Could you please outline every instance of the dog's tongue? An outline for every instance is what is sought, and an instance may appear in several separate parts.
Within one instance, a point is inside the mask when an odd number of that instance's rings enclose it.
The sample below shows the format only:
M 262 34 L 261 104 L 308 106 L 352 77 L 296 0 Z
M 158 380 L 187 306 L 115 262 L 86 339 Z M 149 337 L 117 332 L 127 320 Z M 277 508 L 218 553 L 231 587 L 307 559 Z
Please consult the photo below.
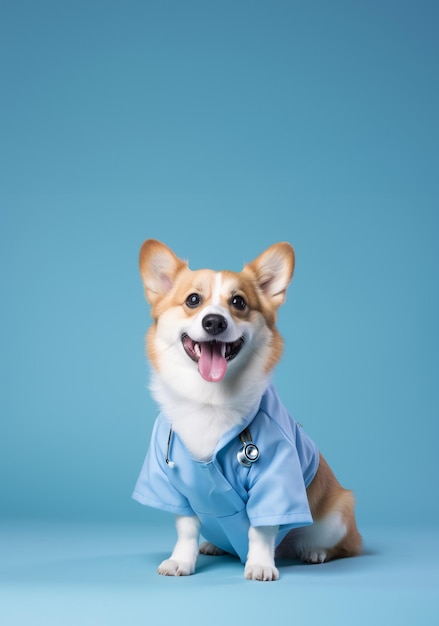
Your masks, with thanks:
M 224 378 L 227 367 L 227 362 L 223 354 L 223 344 L 220 342 L 201 342 L 200 345 L 201 355 L 198 362 L 198 367 L 200 375 L 207 381 L 212 382 L 219 382 Z

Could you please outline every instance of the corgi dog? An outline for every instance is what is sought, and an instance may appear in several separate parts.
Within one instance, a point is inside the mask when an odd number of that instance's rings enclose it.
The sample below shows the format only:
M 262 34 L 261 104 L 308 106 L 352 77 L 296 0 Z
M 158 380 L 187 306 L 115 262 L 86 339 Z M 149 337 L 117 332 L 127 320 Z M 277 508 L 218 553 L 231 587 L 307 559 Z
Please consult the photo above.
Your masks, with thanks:
M 133 495 L 139 502 L 176 514 L 177 541 L 171 555 L 158 568 L 159 574 L 174 576 L 189 575 L 195 572 L 198 555 L 233 554 L 242 560 L 246 579 L 269 581 L 279 579 L 275 558 L 297 558 L 310 564 L 360 554 L 362 541 L 355 522 L 353 494 L 341 486 L 315 444 L 288 413 L 270 380 L 273 369 L 281 357 L 283 342 L 276 325 L 277 310 L 283 302 L 293 274 L 295 259 L 293 248 L 286 242 L 273 244 L 240 272 L 204 270 L 193 271 L 164 244 L 156 240 L 146 240 L 140 251 L 140 271 L 153 320 L 146 338 L 147 351 L 152 367 L 151 391 L 160 408 L 145 461 Z M 200 546 L 200 534 L 206 539 Z

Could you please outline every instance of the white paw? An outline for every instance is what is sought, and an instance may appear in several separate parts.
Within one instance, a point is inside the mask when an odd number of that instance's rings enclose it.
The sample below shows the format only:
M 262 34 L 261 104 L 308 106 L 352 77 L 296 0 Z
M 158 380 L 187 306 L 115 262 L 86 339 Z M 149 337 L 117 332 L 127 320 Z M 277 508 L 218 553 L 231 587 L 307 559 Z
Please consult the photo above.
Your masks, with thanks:
M 165 576 L 185 576 L 193 574 L 195 570 L 195 566 L 188 562 L 184 562 L 171 559 L 167 559 L 162 562 L 158 568 L 158 573 Z
M 279 576 L 279 572 L 276 566 L 255 564 L 251 563 L 246 563 L 244 574 L 246 579 L 252 580 L 265 581 L 273 581 L 278 580 Z
M 326 551 L 322 550 L 320 551 L 312 551 L 308 552 L 303 555 L 302 560 L 307 563 L 314 564 L 320 564 L 325 562 L 327 557 L 327 555 Z
M 204 541 L 200 546 L 199 550 L 200 554 L 212 556 L 219 556 L 227 554 L 227 553 L 213 544 L 207 541 Z

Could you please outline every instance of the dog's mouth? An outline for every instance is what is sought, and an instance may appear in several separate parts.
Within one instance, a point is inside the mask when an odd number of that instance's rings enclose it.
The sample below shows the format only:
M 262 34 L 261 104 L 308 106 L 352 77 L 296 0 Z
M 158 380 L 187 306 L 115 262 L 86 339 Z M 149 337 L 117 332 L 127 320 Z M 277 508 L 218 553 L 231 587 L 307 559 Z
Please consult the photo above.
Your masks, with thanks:
M 215 340 L 200 342 L 196 342 L 190 338 L 186 333 L 182 337 L 182 344 L 186 353 L 192 360 L 198 364 L 198 369 L 201 376 L 208 382 L 219 382 L 224 378 L 227 368 L 228 363 L 236 357 L 240 351 L 244 343 L 244 338 L 242 337 L 233 342 L 223 342 Z

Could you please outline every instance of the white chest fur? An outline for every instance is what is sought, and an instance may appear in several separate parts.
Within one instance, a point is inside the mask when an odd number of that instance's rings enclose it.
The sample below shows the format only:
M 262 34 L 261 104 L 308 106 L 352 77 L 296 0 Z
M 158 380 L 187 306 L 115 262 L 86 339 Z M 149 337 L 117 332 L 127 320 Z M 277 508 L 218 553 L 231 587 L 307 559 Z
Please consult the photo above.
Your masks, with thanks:
M 179 436 L 195 460 L 206 461 L 210 459 L 220 439 L 228 430 L 241 423 L 250 415 L 256 412 L 263 394 L 268 384 L 268 378 L 250 387 L 243 393 L 238 396 L 228 394 L 226 386 L 220 388 L 217 384 L 209 397 L 197 398 L 195 394 L 193 399 L 183 398 L 170 389 L 158 375 L 154 375 L 151 384 L 151 391 L 155 399 L 159 404 L 163 413 L 169 421 L 173 429 Z

